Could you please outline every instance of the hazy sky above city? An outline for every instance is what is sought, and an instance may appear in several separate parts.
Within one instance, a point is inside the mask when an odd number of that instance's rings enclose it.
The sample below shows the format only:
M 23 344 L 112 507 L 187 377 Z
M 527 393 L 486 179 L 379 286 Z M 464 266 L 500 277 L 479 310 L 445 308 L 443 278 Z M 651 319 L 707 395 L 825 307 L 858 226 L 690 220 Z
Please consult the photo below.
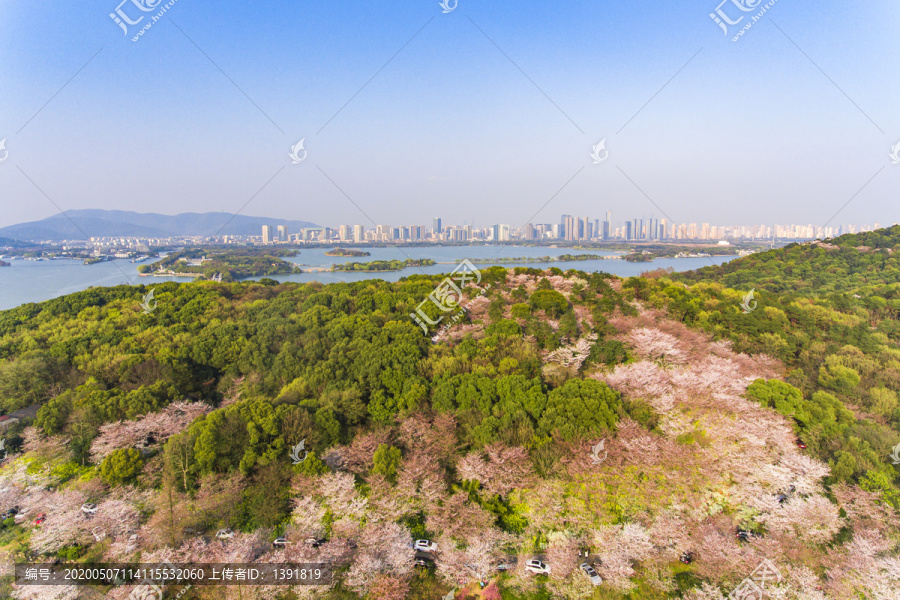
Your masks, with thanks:
M 710 17 L 718 2 L 563 2 L 462 1 L 446 15 L 437 0 L 394 2 L 222 2 L 179 0 L 135 43 L 130 40 L 166 3 L 144 13 L 134 3 L 154 6 L 158 0 L 128 0 L 120 10 L 137 23 L 124 32 L 110 17 L 119 0 L 53 4 L 0 0 L 0 136 L 9 154 L 0 167 L 0 226 L 40 219 L 68 209 L 103 208 L 166 213 L 220 211 L 311 221 L 330 226 L 347 223 L 429 224 L 438 215 L 448 224 L 558 222 L 561 213 L 599 217 L 611 209 L 615 220 L 650 216 L 718 224 L 825 223 L 846 204 L 832 224 L 897 221 L 900 168 L 888 156 L 900 139 L 900 54 L 897 50 L 900 5 L 890 1 L 805 3 L 779 0 L 736 43 L 730 40 L 766 4 L 744 13 L 730 0 L 720 10 L 731 19 L 745 18 L 726 35 Z M 308 158 L 293 165 L 288 152 L 303 137 Z M 604 138 L 609 159 L 594 165 L 590 150 Z

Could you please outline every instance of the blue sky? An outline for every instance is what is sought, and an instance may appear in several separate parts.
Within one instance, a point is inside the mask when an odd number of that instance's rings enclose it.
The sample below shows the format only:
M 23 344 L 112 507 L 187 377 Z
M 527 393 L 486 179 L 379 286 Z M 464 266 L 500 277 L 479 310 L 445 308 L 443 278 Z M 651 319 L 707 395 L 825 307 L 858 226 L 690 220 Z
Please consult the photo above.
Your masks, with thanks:
M 678 222 L 823 224 L 853 198 L 833 223 L 896 222 L 900 171 L 887 155 L 900 138 L 900 61 L 895 33 L 900 29 L 900 7 L 886 0 L 861 4 L 827 0 L 813 5 L 780 0 L 735 43 L 708 18 L 718 2 L 481 2 L 460 0 L 455 11 L 443 15 L 437 0 L 394 2 L 220 2 L 180 0 L 135 43 L 108 18 L 118 2 L 89 0 L 73 5 L 0 0 L 0 134 L 10 155 L 0 167 L 1 225 L 42 218 L 64 209 L 110 208 L 148 212 L 224 211 L 309 220 L 328 225 L 355 223 L 429 224 L 435 214 L 448 223 L 491 223 L 557 222 L 561 212 L 596 217 L 611 209 L 615 219 L 664 215 Z M 591 146 L 606 137 L 610 155 L 602 165 L 591 163 Z M 287 152 L 302 137 L 310 156 L 293 166 Z M 134 18 L 142 13 L 129 1 L 121 9 Z M 729 2 L 721 9 L 734 18 L 742 13 Z

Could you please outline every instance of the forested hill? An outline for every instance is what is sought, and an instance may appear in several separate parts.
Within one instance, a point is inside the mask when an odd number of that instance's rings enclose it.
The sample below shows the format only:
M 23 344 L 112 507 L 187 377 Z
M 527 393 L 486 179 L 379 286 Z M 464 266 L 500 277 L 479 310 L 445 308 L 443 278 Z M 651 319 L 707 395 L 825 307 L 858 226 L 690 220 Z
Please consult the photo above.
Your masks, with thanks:
M 851 292 L 864 288 L 900 282 L 900 226 L 859 234 L 848 234 L 830 240 L 799 244 L 791 244 L 783 248 L 751 255 L 717 266 L 707 267 L 677 276 L 681 281 L 717 281 L 727 286 L 742 289 L 756 288 L 774 292 L 797 292 L 820 295 L 832 292 Z
M 900 437 L 900 227 L 895 227 L 803 245 L 793 245 L 738 259 L 727 264 L 664 278 L 632 278 L 625 285 L 633 286 L 637 298 L 663 309 L 673 318 L 731 341 L 739 352 L 777 357 L 786 367 L 785 380 L 798 390 L 761 394 L 765 402 L 797 421 L 800 440 L 816 455 L 830 464 L 834 480 L 854 480 L 869 489 L 880 490 L 883 496 L 900 508 L 900 478 L 889 457 Z M 745 294 L 755 288 L 752 298 Z
M 766 558 L 784 575 L 771 594 L 786 600 L 900 597 L 896 568 L 900 479 L 887 454 L 900 437 L 900 328 L 892 298 L 900 284 L 881 284 L 885 291 L 812 297 L 761 290 L 757 303 L 740 306 L 745 293 L 712 281 L 692 283 L 649 277 L 622 279 L 599 273 L 491 267 L 463 290 L 464 313 L 444 331 L 423 332 L 410 316 L 422 305 L 429 321 L 452 315 L 431 303 L 444 276 L 412 276 L 398 282 L 310 283 L 162 283 L 149 304 L 146 286 L 98 288 L 0 313 L 0 413 L 38 403 L 38 418 L 8 424 L 3 434 L 8 457 L 0 463 L 0 597 L 42 600 L 41 590 L 13 589 L 10 564 L 19 556 L 38 556 L 42 561 L 340 563 L 333 590 L 310 585 L 274 596 L 268 588 L 230 588 L 245 599 L 387 600 L 455 598 L 541 600 L 577 598 L 723 600 Z M 57 598 L 125 600 L 133 586 L 73 589 Z M 232 597 L 219 587 L 193 586 L 181 600 Z M 604 581 L 596 593 L 581 567 L 585 552 Z M 548 562 L 550 575 L 534 576 L 523 567 L 534 556 Z M 416 539 L 432 540 L 438 549 L 426 560 L 412 548 Z

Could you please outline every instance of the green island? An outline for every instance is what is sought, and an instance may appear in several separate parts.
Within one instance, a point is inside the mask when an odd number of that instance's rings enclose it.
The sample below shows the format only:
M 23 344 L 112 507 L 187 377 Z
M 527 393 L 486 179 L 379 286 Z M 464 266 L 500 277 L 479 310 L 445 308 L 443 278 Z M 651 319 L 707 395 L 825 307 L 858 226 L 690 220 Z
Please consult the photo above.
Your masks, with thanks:
M 168 560 L 179 563 L 284 561 L 285 552 L 340 564 L 331 586 L 255 594 L 252 586 L 234 587 L 234 597 L 339 600 L 466 598 L 484 600 L 723 600 L 765 560 L 779 571 L 778 598 L 897 598 L 900 500 L 900 226 L 809 244 L 793 244 L 682 274 L 659 269 L 634 277 L 554 269 L 486 267 L 466 298 L 480 296 L 454 324 L 427 298 L 446 276 L 413 274 L 397 282 L 280 283 L 270 280 L 222 285 L 164 282 L 151 286 L 99 287 L 0 312 L 0 413 L 17 415 L 3 424 L 6 459 L 1 465 L 0 598 L 18 597 L 10 565 L 15 561 L 83 563 Z M 220 587 L 197 585 L 182 600 L 225 598 Z M 92 585 L 91 598 L 124 598 L 128 589 Z M 431 540 L 439 550 L 427 561 L 413 549 L 414 540 Z M 550 574 L 531 574 L 523 566 L 535 558 L 550 565 Z M 439 325 L 429 328 L 410 318 L 418 309 Z M 275 258 L 270 248 L 232 262 Z M 602 581 L 594 585 L 580 563 L 591 564 Z
M 633 253 L 626 254 L 621 257 L 621 259 L 630 262 L 652 262 L 656 257 L 655 255 L 649 252 L 631 252 Z
M 325 252 L 325 256 L 346 257 L 363 257 L 370 256 L 371 252 L 352 249 L 342 248 L 335 248 Z
M 348 271 L 371 272 L 398 271 L 411 267 L 429 266 L 437 264 L 433 259 L 407 259 L 405 260 L 380 260 L 368 262 L 355 262 L 335 264 L 331 267 L 331 271 Z
M 614 256 L 594 254 L 563 254 L 556 256 L 526 257 L 510 257 L 480 258 L 468 259 L 475 264 L 492 264 L 515 263 L 539 263 L 558 262 L 581 261 L 611 259 L 618 258 Z
M 212 279 L 220 275 L 222 281 L 234 281 L 254 277 L 302 273 L 302 270 L 283 258 L 299 255 L 299 251 L 295 249 L 251 248 L 190 248 L 171 253 L 162 259 L 151 264 L 143 264 L 136 267 L 139 273 L 147 275 L 155 273 L 170 275 L 192 275 L 207 279 Z

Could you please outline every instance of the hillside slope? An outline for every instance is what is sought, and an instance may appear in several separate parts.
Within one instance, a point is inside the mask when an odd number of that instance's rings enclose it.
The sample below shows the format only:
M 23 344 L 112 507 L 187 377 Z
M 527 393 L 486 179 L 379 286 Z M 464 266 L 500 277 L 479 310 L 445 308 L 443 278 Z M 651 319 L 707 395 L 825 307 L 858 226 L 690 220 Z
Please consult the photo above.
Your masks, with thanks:
M 761 296 L 760 306 L 745 316 L 738 307 L 742 294 L 713 282 L 686 286 L 665 279 L 618 279 L 598 274 L 497 268 L 482 270 L 480 285 L 464 287 L 465 317 L 429 339 L 410 317 L 443 278 L 416 275 L 398 283 L 371 281 L 336 284 L 164 284 L 156 286 L 157 308 L 148 314 L 141 309 L 142 287 L 96 289 L 0 313 L 0 395 L 5 410 L 35 402 L 43 405 L 33 426 L 10 429 L 10 457 L 0 468 L 4 500 L 48 519 L 3 522 L 0 553 L 86 561 L 301 562 L 332 561 L 346 565 L 334 589 L 307 586 L 285 589 L 241 588 L 241 598 L 385 599 L 459 597 L 540 599 L 591 597 L 591 584 L 579 567 L 585 550 L 604 581 L 596 598 L 722 600 L 767 558 L 780 572 L 781 582 L 768 582 L 770 594 L 789 600 L 896 598 L 900 594 L 895 551 L 900 540 L 891 467 L 873 448 L 892 425 L 847 410 L 856 392 L 890 405 L 889 362 L 896 352 L 894 338 L 862 322 L 870 315 L 852 306 L 846 314 L 826 301 Z M 126 598 L 132 587 L 70 589 L 67 598 Z M 414 566 L 413 539 L 433 539 L 439 548 L 426 568 Z M 8 576 L 0 579 L 0 595 L 40 599 L 41 588 L 11 588 Z M 549 576 L 534 577 L 522 568 L 534 556 L 552 565 Z M 196 585 L 184 598 L 211 598 L 238 592 Z M 813 317 L 830 326 L 816 338 L 807 328 Z M 797 346 L 797 355 L 784 351 L 769 334 Z M 90 519 L 80 509 L 85 501 L 99 505 Z M 292 542 L 286 549 L 272 548 L 277 535 Z M 868 361 L 882 361 L 879 373 L 863 369 Z M 236 532 L 230 539 L 215 539 L 222 527 Z M 845 348 L 858 331 L 858 351 Z M 301 441 L 304 460 L 291 459 Z M 748 352 L 760 344 L 778 352 Z

